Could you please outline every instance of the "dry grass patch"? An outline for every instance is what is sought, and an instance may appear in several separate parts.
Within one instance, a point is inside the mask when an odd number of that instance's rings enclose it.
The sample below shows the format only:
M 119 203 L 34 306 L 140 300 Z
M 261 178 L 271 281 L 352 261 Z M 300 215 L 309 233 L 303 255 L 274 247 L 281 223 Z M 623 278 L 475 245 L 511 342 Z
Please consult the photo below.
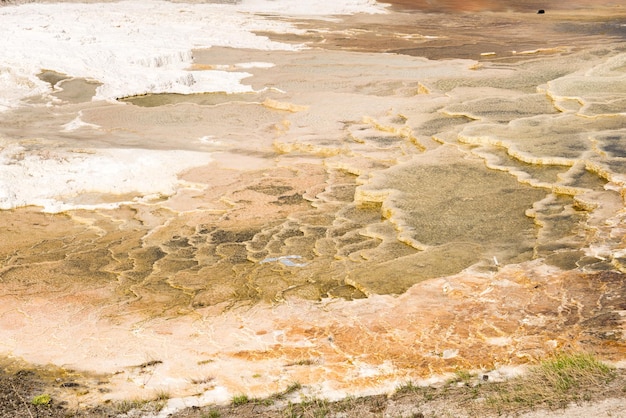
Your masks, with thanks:
M 485 385 L 486 404 L 501 413 L 513 410 L 530 409 L 537 407 L 562 408 L 573 402 L 588 401 L 595 397 L 599 391 L 615 378 L 615 373 L 614 369 L 596 359 L 593 355 L 584 353 L 562 353 L 544 361 L 536 367 L 530 370 L 528 374 L 504 383 L 489 385 Z
M 167 391 L 159 390 L 152 399 L 138 399 L 117 401 L 113 403 L 113 409 L 120 414 L 128 414 L 132 412 L 136 412 L 140 414 L 152 414 L 157 413 L 163 409 L 170 398 L 170 395 Z

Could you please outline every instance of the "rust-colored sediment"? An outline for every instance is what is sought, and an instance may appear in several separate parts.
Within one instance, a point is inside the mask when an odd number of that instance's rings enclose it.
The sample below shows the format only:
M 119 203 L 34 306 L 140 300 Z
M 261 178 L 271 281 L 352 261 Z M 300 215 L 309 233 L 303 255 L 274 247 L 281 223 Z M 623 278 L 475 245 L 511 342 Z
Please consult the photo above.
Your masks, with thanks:
M 592 8 L 596 10 L 601 7 L 615 7 L 621 4 L 613 0 L 602 0 L 590 2 L 585 0 L 563 1 L 554 1 L 548 2 L 540 0 L 529 0 L 525 1 L 511 0 L 472 0 L 468 1 L 458 0 L 386 0 L 381 3 L 391 4 L 396 9 L 406 11 L 417 11 L 440 12 L 482 12 L 489 11 L 493 12 L 514 11 L 521 11 L 523 12 L 543 10 L 549 12 L 553 10 L 566 10 L 571 11 L 579 9 L 588 9 Z

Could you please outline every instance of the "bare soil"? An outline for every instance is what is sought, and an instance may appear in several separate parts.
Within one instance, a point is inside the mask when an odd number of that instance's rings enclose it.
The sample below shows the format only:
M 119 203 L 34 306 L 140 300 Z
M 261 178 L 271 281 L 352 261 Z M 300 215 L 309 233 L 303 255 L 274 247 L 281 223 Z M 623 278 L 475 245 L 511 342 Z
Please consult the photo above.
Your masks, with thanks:
M 211 405 L 180 410 L 167 416 L 174 418 L 275 417 L 368 417 L 469 417 L 473 416 L 490 417 L 494 416 L 521 417 L 555 416 L 566 417 L 592 416 L 596 417 L 621 416 L 626 412 L 626 369 L 616 369 L 612 379 L 592 385 L 588 384 L 576 387 L 568 396 L 533 403 L 532 399 L 503 401 L 515 382 L 485 382 L 481 376 L 474 376 L 471 380 L 460 379 L 435 387 L 420 387 L 409 384 L 400 388 L 392 395 L 380 395 L 345 399 L 334 402 L 303 396 L 299 388 L 264 399 L 239 399 L 228 405 Z M 66 381 L 51 380 L 42 370 L 25 368 L 11 371 L 0 370 L 0 417 L 28 418 L 61 417 L 109 418 L 116 417 L 138 417 L 153 416 L 165 403 L 144 404 L 134 409 L 111 403 L 92 407 L 76 408 L 56 398 L 60 390 L 72 389 Z M 37 395 L 52 393 L 49 404 L 36 405 L 34 400 Z

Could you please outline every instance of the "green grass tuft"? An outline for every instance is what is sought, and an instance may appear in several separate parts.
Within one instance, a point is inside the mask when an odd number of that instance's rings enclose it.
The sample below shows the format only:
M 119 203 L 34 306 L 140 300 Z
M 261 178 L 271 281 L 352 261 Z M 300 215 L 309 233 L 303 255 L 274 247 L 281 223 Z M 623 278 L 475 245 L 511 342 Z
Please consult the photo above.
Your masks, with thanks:
M 466 385 L 469 385 L 471 381 L 475 376 L 475 375 L 466 370 L 463 370 L 459 369 L 455 371 L 455 376 L 447 381 L 446 383 L 449 384 L 462 383 Z
M 250 400 L 247 395 L 243 394 L 239 394 L 241 395 L 237 395 L 232 398 L 232 404 L 235 406 L 243 405 L 248 403 Z
M 514 409 L 523 408 L 532 408 L 539 405 L 554 407 L 563 407 L 572 402 L 582 401 L 591 398 L 592 392 L 615 378 L 615 373 L 612 368 L 596 359 L 593 355 L 584 353 L 561 353 L 544 361 L 536 367 L 530 370 L 528 374 L 500 385 L 486 386 L 490 392 L 486 402 L 500 413 Z
M 395 392 L 395 394 L 399 395 L 406 394 L 410 394 L 419 391 L 419 386 L 417 386 L 411 381 L 406 381 L 406 382 L 396 387 Z
M 209 413 L 203 414 L 202 413 L 202 418 L 220 418 L 221 416 L 221 415 L 220 411 L 213 409 L 208 412 Z
M 48 394 L 42 394 L 34 397 L 31 401 L 32 404 L 36 406 L 45 406 L 50 404 L 52 399 L 50 395 Z
M 297 391 L 301 389 L 303 387 L 302 386 L 299 382 L 295 382 L 291 384 L 284 390 L 284 391 L 280 393 L 280 397 L 288 395 Z
M 588 385 L 595 385 L 608 382 L 614 377 L 614 372 L 609 366 L 597 360 L 593 355 L 585 353 L 577 353 L 573 354 L 560 354 L 541 363 L 540 367 L 534 371 L 533 376 L 536 380 L 542 381 L 558 392 L 564 393 L 572 389 Z

